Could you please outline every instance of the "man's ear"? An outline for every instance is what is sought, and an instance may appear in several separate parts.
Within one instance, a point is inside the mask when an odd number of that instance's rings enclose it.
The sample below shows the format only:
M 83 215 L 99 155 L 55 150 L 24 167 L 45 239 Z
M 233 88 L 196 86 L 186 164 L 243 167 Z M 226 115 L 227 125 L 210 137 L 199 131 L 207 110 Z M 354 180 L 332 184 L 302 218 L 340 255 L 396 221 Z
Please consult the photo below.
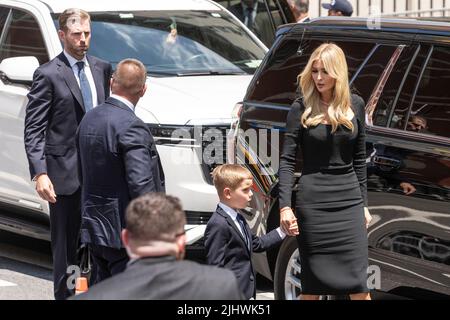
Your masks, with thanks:
M 176 246 L 177 244 L 178 251 L 176 256 L 178 260 L 182 260 L 184 258 L 185 252 L 186 239 L 186 235 L 183 234 L 183 235 L 177 237 L 176 242 Z
M 141 97 L 143 97 L 147 89 L 147 84 L 145 84 L 143 88 L 141 93 Z
M 125 247 L 128 247 L 129 243 L 129 233 L 127 229 L 123 229 L 121 233 L 121 238 L 123 243 Z
M 58 30 L 58 34 L 60 41 L 64 42 L 65 40 L 65 35 L 64 31 L 60 30 Z

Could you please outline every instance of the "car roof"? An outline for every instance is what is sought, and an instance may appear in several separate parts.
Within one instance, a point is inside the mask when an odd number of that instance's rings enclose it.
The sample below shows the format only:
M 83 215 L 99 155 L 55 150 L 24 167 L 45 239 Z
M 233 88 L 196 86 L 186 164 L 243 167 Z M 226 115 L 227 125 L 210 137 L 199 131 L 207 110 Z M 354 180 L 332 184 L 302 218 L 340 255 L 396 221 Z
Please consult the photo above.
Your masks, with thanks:
M 128 11 L 153 10 L 222 10 L 219 6 L 213 2 L 208 0 L 110 0 L 106 1 L 102 0 L 38 0 L 45 4 L 54 13 L 62 13 L 65 9 L 73 7 L 80 8 L 89 12 L 108 11 L 123 11 L 130 12 Z
M 309 23 L 296 25 L 308 25 L 313 28 L 318 27 L 331 27 L 341 29 L 345 29 L 368 30 L 375 27 L 379 23 L 379 29 L 374 29 L 376 30 L 384 32 L 388 31 L 406 33 L 422 33 L 450 35 L 450 23 L 442 21 L 419 20 L 412 18 L 380 18 L 379 21 L 365 18 L 333 17 L 322 17 L 313 19 Z

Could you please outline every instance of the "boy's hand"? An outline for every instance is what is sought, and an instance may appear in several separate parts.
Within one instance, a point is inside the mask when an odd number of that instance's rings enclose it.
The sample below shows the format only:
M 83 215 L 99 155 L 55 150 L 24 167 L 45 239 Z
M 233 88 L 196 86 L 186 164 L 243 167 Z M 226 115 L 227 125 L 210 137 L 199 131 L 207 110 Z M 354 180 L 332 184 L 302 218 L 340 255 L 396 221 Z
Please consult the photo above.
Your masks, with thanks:
M 285 233 L 290 236 L 295 236 L 299 234 L 299 230 L 296 217 L 295 216 L 291 208 L 287 207 L 280 209 L 280 226 L 284 233 Z

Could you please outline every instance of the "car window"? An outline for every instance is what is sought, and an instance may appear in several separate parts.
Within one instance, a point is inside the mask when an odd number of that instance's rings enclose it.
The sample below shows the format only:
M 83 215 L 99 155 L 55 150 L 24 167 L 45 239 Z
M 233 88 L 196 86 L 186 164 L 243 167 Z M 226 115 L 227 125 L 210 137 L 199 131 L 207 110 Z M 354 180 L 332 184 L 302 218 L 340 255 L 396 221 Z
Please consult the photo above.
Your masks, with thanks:
M 124 13 L 114 12 L 95 12 L 91 14 L 93 42 L 91 44 L 90 53 L 112 63 L 113 67 L 121 60 L 129 57 L 138 59 L 144 63 L 151 74 L 155 75 L 168 76 L 200 74 L 253 74 L 261 62 L 265 54 L 264 48 L 257 44 L 234 20 L 230 15 L 223 11 L 137 11 Z
M 10 9 L 9 8 L 1 7 L 0 10 L 0 36 L 4 28 L 8 15 L 10 11 Z
M 387 126 L 389 122 L 394 128 L 398 128 L 398 123 L 401 118 L 397 116 L 392 117 L 391 113 L 396 105 L 398 110 L 408 110 L 413 92 L 418 78 L 418 73 L 416 69 L 411 67 L 417 52 L 417 46 L 411 46 L 400 45 L 396 46 L 377 46 L 378 54 L 374 54 L 364 68 L 362 73 L 366 75 L 365 81 L 358 80 L 362 85 L 367 87 L 362 95 L 366 96 L 370 93 L 369 99 L 367 100 L 368 120 L 369 123 L 377 126 Z M 408 77 L 408 68 L 417 73 L 411 73 Z M 385 66 L 385 61 L 388 61 Z
M 296 20 L 290 7 L 287 1 L 288 0 L 275 0 L 281 10 L 280 14 L 283 16 L 283 23 L 294 23 L 297 21 Z M 277 27 L 279 26 L 278 24 Z
M 421 71 L 423 68 L 430 51 L 430 46 L 422 45 L 419 50 L 415 59 L 411 59 L 412 63 L 402 88 L 398 87 L 397 91 L 401 91 L 399 97 L 397 104 L 390 120 L 388 120 L 391 110 L 383 110 L 382 105 L 384 104 L 379 104 L 380 110 L 376 110 L 375 123 L 373 124 L 383 126 L 389 122 L 389 127 L 396 129 L 404 130 L 407 123 L 406 119 L 410 108 L 414 92 L 417 86 L 420 77 Z M 405 71 L 403 65 L 397 69 L 399 73 Z M 396 83 L 393 83 L 393 88 L 395 88 Z M 408 55 L 404 58 L 408 61 Z
M 427 134 L 438 135 L 444 137 L 450 138 L 450 85 L 450 47 L 441 47 L 435 46 L 422 76 L 408 120 L 405 130 Z
M 378 83 L 381 79 L 383 73 L 393 57 L 393 55 L 399 47 L 393 46 L 377 45 L 372 52 L 368 60 L 360 71 L 357 76 L 354 80 L 352 84 L 352 90 L 363 98 L 366 103 L 369 103 L 371 97 L 374 89 Z
M 258 82 L 253 84 L 249 89 L 248 99 L 257 101 L 275 103 L 285 105 L 290 105 L 299 94 L 297 79 L 298 74 L 304 69 L 313 51 L 325 41 L 312 39 L 303 40 L 301 44 L 299 39 L 295 38 L 285 38 L 273 52 L 273 56 L 264 67 L 258 79 Z M 349 69 L 349 77 L 351 78 L 359 68 L 366 58 L 367 55 L 371 52 L 373 45 L 367 43 L 347 41 L 332 41 L 342 48 L 345 53 Z
M 268 47 L 270 47 L 274 41 L 275 33 L 274 27 L 273 27 L 270 14 L 267 9 L 265 0 L 261 0 L 257 1 L 257 5 L 255 14 L 254 18 L 254 22 L 251 26 L 247 24 L 247 20 L 246 15 L 241 4 L 242 0 L 217 0 L 216 2 L 220 3 L 223 6 L 228 10 L 242 22 L 247 25 L 252 32 Z M 278 12 L 278 9 L 273 2 L 272 0 L 270 5 L 268 2 L 270 12 Z
M 49 58 L 42 34 L 38 24 L 34 17 L 30 14 L 26 12 L 14 9 L 12 12 L 12 18 L 5 35 L 4 40 L 1 45 L 0 58 L 2 60 L 6 58 L 22 56 L 35 56 L 38 60 L 40 64 L 47 62 Z

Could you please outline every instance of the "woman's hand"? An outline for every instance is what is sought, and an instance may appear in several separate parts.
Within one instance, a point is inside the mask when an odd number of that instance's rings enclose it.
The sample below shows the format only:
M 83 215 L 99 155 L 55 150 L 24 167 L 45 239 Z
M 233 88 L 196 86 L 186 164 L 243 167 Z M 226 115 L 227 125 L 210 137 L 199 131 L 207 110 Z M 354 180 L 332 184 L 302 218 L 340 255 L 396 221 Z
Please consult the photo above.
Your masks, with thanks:
M 290 236 L 295 236 L 299 234 L 299 230 L 296 217 L 295 216 L 291 208 L 287 207 L 280 209 L 280 226 L 284 233 L 285 233 Z
M 366 228 L 368 228 L 371 221 L 372 221 L 372 217 L 367 207 L 364 207 L 364 213 L 366 225 Z

